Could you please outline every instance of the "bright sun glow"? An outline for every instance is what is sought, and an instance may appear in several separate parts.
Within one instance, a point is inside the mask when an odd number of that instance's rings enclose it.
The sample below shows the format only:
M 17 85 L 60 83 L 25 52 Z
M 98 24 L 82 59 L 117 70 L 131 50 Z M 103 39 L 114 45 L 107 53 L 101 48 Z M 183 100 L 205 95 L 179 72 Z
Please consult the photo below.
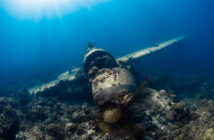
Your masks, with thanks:
M 58 16 L 59 17 L 63 17 L 61 16 L 67 13 L 72 12 L 84 7 L 89 8 L 94 5 L 99 4 L 99 3 L 108 1 L 110 0 L 2 0 L 2 2 L 0 2 L 0 6 L 3 6 L 9 13 L 18 18 L 23 19 L 38 19 L 46 17 L 47 18 Z

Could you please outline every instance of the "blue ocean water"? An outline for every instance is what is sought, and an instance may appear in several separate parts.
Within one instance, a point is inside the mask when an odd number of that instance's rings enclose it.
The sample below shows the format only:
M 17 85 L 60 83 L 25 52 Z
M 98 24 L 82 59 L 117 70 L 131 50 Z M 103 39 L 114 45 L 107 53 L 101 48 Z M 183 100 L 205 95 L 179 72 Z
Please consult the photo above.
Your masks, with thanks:
M 214 59 L 214 44 L 213 40 L 214 36 L 214 1 L 210 0 L 181 0 L 177 1 L 167 0 L 113 0 L 101 3 L 88 8 L 81 8 L 75 11 L 64 14 L 60 17 L 54 16 L 49 18 L 43 17 L 39 19 L 30 18 L 26 19 L 21 19 L 14 16 L 5 9 L 4 5 L 1 6 L 0 13 L 0 80 L 1 88 L 10 87 L 10 85 L 22 87 L 28 82 L 32 82 L 38 79 L 45 81 L 48 76 L 51 79 L 50 75 L 58 74 L 74 66 L 81 67 L 85 50 L 85 46 L 88 41 L 95 41 L 99 47 L 107 50 L 116 57 L 122 56 L 126 54 L 181 35 L 185 34 L 188 37 L 182 42 L 182 46 L 178 48 L 170 48 L 155 54 L 147 57 L 137 64 L 137 65 L 154 73 L 160 71 L 174 73 L 180 72 L 187 75 L 192 74 L 203 76 L 212 79 L 214 78 L 214 67 L 213 63 Z

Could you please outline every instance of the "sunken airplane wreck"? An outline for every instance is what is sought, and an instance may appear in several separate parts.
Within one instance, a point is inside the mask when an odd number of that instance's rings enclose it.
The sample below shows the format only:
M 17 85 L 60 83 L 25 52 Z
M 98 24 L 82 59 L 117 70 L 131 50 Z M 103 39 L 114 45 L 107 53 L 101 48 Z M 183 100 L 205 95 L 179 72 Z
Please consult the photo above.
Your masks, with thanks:
M 34 87 L 28 90 L 30 94 L 54 96 L 60 95 L 71 95 L 84 93 L 92 93 L 95 104 L 99 107 L 103 117 L 103 121 L 107 123 L 115 123 L 119 121 L 127 111 L 129 106 L 133 103 L 137 95 L 144 86 L 149 81 L 150 77 L 137 89 L 136 78 L 130 65 L 145 56 L 149 55 L 153 53 L 161 50 L 167 47 L 172 46 L 183 40 L 186 36 L 180 36 L 151 47 L 141 50 L 135 52 L 122 57 L 116 59 L 108 52 L 102 49 L 97 48 L 96 44 L 92 42 L 88 43 L 86 53 L 84 57 L 83 68 L 74 68 L 58 76 L 56 80 L 50 82 L 42 85 Z

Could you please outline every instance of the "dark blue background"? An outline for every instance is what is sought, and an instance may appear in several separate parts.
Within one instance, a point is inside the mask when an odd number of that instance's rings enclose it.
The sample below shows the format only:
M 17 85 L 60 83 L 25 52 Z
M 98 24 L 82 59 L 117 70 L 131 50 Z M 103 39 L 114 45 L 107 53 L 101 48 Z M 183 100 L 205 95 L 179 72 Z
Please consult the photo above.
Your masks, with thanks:
M 117 57 L 153 44 L 185 34 L 188 36 L 183 43 L 182 48 L 171 48 L 147 57 L 138 64 L 145 68 L 155 71 L 178 72 L 182 72 L 186 74 L 194 74 L 213 78 L 214 64 L 214 2 L 211 0 L 112 0 L 112 1 L 100 4 L 89 9 L 81 9 L 73 13 L 67 14 L 60 18 L 55 17 L 50 19 L 43 18 L 39 21 L 29 20 L 19 20 L 10 15 L 1 7 L 0 12 L 0 84 L 5 86 L 5 83 L 11 83 L 15 84 L 21 82 L 25 83 L 40 77 L 40 78 L 55 73 L 59 73 L 66 70 L 72 66 L 82 66 L 82 62 L 85 49 L 85 44 L 89 41 L 95 41 L 99 47 L 107 50 Z

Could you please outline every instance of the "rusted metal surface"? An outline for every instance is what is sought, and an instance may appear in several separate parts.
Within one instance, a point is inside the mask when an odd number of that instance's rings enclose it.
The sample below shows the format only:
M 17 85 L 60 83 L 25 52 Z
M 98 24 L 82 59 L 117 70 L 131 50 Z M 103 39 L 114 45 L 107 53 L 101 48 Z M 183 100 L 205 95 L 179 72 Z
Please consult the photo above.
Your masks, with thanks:
M 99 71 L 98 72 L 96 76 L 93 80 L 92 85 L 92 91 L 95 103 L 99 105 L 101 105 L 112 100 L 114 100 L 113 97 L 114 97 L 121 94 L 122 93 L 128 92 L 129 93 L 134 93 L 136 89 L 136 85 L 135 80 L 133 76 L 128 70 L 120 68 L 115 68 L 111 69 L 102 69 Z

